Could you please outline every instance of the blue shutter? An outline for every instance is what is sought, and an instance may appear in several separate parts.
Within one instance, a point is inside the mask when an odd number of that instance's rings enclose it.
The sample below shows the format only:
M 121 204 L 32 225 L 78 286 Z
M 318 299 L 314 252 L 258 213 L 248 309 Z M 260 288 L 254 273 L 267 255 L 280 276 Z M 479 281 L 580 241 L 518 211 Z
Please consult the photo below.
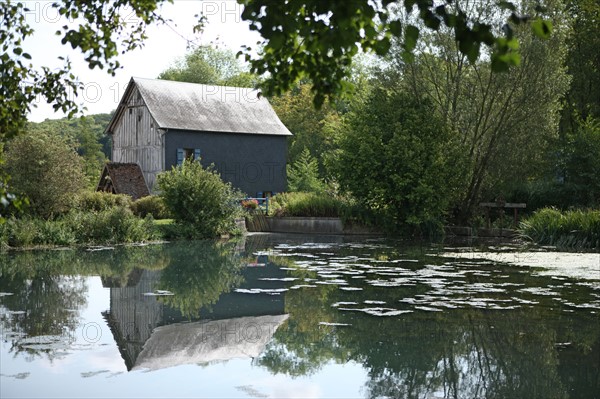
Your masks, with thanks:
M 177 165 L 179 165 L 183 164 L 184 158 L 184 149 L 182 148 L 178 148 L 177 151 Z
M 198 148 L 197 147 L 194 151 L 194 160 L 198 162 L 200 162 L 201 156 L 201 150 Z

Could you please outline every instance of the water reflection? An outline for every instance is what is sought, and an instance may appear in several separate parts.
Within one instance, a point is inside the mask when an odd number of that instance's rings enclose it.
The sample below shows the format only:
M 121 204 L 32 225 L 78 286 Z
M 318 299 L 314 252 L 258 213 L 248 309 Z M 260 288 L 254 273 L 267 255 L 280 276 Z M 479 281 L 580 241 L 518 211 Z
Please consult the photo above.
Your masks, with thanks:
M 576 274 L 542 273 L 488 256 L 465 256 L 464 251 L 432 246 L 408 246 L 388 240 L 361 240 L 260 235 L 233 242 L 198 242 L 86 252 L 75 251 L 11 254 L 0 261 L 0 294 L 1 324 L 14 356 L 49 357 L 63 356 L 66 348 L 73 345 L 72 333 L 81 326 L 81 310 L 88 300 L 86 276 L 99 276 L 110 298 L 110 306 L 102 314 L 128 370 L 155 370 L 187 364 L 222 365 L 227 372 L 229 359 L 247 358 L 249 367 L 268 371 L 272 375 L 315 378 L 330 365 L 360 365 L 364 370 L 363 389 L 354 396 L 411 398 L 450 397 L 516 398 L 597 397 L 600 387 L 600 278 L 577 279 Z M 345 384 L 342 373 L 328 384 Z M 561 267 L 556 254 L 553 268 Z M 569 255 L 570 263 L 578 261 Z

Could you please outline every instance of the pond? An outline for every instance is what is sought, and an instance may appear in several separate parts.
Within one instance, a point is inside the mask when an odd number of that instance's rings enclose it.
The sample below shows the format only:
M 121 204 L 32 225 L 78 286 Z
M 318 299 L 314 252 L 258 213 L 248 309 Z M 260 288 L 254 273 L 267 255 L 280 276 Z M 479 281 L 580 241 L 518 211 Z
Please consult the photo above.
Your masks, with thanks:
M 0 397 L 134 397 L 365 398 L 588 398 L 600 397 L 600 255 L 565 253 L 507 247 L 481 247 L 411 244 L 387 239 L 256 234 L 228 242 L 181 242 L 158 245 L 27 252 L 3 254 L 0 263 Z

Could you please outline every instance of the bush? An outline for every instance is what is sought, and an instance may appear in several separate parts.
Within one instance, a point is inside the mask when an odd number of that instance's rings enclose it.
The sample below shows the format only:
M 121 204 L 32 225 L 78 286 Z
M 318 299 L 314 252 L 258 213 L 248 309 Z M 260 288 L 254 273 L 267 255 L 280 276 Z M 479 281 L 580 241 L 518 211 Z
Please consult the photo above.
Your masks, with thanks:
M 134 214 L 138 216 L 143 218 L 150 214 L 155 219 L 169 219 L 171 216 L 168 210 L 162 197 L 158 196 L 151 195 L 139 199 L 131 204 L 131 208 Z
M 76 238 L 72 229 L 62 220 L 47 220 L 26 218 L 20 219 L 10 218 L 2 227 L 2 240 L 4 244 L 13 247 L 25 247 L 45 245 L 52 245 L 65 246 L 72 245 L 76 242 Z
M 121 243 L 142 242 L 152 240 L 158 238 L 157 231 L 150 216 L 144 219 L 141 219 L 135 216 L 130 209 L 122 207 L 115 207 L 99 212 L 73 212 L 65 217 L 65 221 L 75 233 L 79 243 Z
M 0 227 L 0 250 L 9 247 L 54 246 L 70 246 L 78 244 L 106 244 L 142 242 L 160 238 L 159 230 L 155 227 L 151 216 L 141 219 L 135 216 L 128 208 L 120 207 L 114 207 L 98 212 L 86 212 L 75 210 L 60 218 L 52 220 L 29 218 L 18 219 L 14 218 L 7 219 Z
M 545 208 L 535 212 L 535 213 L 520 223 L 519 231 L 522 237 L 532 241 L 540 245 L 550 245 L 567 248 L 600 248 L 600 211 L 596 210 L 575 210 L 562 212 L 554 208 Z
M 132 200 L 130 196 L 123 194 L 115 194 L 99 191 L 84 191 L 77 196 L 75 202 L 75 208 L 81 211 L 88 212 L 98 212 L 107 210 L 116 207 L 131 207 L 132 203 Z
M 339 140 L 339 150 L 333 164 L 342 191 L 350 194 L 384 221 L 389 231 L 415 235 L 434 235 L 440 231 L 449 205 L 457 196 L 457 189 L 460 185 L 463 157 L 458 152 L 458 147 L 453 141 L 452 134 L 440 119 L 435 117 L 434 107 L 426 101 L 417 98 L 400 90 L 375 88 L 362 106 L 348 115 L 348 129 Z
M 5 165 L 6 173 L 11 177 L 10 184 L 17 194 L 28 198 L 30 203 L 29 211 L 33 214 L 46 218 L 62 214 L 68 211 L 71 207 L 73 198 L 85 185 L 82 159 L 65 139 L 57 135 L 52 135 L 41 132 L 19 136 L 9 142 L 5 154 Z
M 307 147 L 305 147 L 297 160 L 292 164 L 287 166 L 288 189 L 293 192 L 312 192 L 321 193 L 325 191 L 326 185 L 319 177 L 319 172 L 318 163 L 316 159 L 312 157 Z
M 341 201 L 330 196 L 315 193 L 301 192 L 296 192 L 292 193 L 281 193 L 272 198 L 272 213 L 276 216 L 292 216 L 315 217 L 341 217 L 344 212 L 344 205 Z
M 243 194 L 233 189 L 230 183 L 223 182 L 217 172 L 211 167 L 204 169 L 199 162 L 189 161 L 184 161 L 184 163 L 158 176 L 158 185 L 166 206 L 178 224 L 193 226 L 188 230 L 189 236 L 196 238 L 213 237 L 236 230 L 235 219 L 242 216 L 242 210 L 239 204 Z

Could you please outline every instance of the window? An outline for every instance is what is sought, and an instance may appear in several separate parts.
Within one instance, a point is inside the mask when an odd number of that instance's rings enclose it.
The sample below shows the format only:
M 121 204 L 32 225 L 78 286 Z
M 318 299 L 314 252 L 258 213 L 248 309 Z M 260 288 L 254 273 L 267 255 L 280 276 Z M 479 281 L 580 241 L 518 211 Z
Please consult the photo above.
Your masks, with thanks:
M 181 165 L 183 163 L 184 159 L 195 160 L 199 162 L 201 158 L 201 153 L 200 149 L 196 148 L 197 149 L 187 148 L 178 148 L 177 151 L 177 165 Z

